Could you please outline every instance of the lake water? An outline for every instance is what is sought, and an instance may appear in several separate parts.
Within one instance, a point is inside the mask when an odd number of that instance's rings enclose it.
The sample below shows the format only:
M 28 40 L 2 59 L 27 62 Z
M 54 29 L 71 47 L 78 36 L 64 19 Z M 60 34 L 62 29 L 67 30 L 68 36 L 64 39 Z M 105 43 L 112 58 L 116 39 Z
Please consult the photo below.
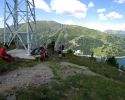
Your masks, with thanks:
M 117 62 L 119 65 L 119 66 L 123 66 L 125 69 L 125 57 L 121 58 L 116 58 Z
M 119 66 L 123 66 L 125 69 L 125 57 L 120 57 L 122 58 L 116 58 L 117 62 L 119 65 Z M 101 61 L 101 57 L 96 57 L 96 59 L 99 63 Z
M 125 57 L 116 57 L 117 63 L 120 65 L 118 66 L 123 66 L 125 69 Z M 101 61 L 101 57 L 99 56 L 95 56 L 96 60 L 96 61 L 100 62 Z M 83 56 L 90 57 L 90 55 L 80 55 Z

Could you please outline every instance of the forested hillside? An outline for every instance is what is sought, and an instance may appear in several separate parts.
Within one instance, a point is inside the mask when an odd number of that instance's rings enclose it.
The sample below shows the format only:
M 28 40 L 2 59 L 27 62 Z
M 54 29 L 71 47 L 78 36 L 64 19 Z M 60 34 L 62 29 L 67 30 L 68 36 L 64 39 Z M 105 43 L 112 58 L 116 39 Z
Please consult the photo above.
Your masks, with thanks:
M 57 43 L 61 42 L 62 41 L 65 45 L 66 48 L 64 49 L 71 49 L 78 50 L 78 49 L 82 51 L 84 55 L 85 54 L 91 54 L 91 51 L 94 51 L 94 54 L 97 55 L 107 55 L 109 54 L 117 56 L 124 56 L 125 52 L 125 39 L 124 35 L 112 34 L 107 34 L 96 30 L 90 29 L 84 27 L 73 25 L 63 25 L 63 26 L 59 23 L 52 21 L 37 21 L 37 42 L 42 43 L 48 43 L 53 39 L 55 39 Z M 0 29 L 0 33 L 2 33 L 2 31 L 4 30 Z M 24 28 L 20 29 L 23 30 L 23 29 Z M 3 38 L 0 38 L 1 39 Z

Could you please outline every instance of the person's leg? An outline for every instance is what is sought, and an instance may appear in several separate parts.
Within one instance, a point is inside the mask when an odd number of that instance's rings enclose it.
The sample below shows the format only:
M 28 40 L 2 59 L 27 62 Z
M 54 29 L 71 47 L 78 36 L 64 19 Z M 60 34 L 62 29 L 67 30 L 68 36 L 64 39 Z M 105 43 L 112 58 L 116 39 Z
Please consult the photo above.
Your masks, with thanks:
M 59 58 L 63 57 L 62 56 L 61 51 L 59 51 Z
M 14 61 L 16 59 L 9 54 L 5 55 L 9 57 L 7 58 L 11 61 Z
M 34 58 L 38 59 L 38 61 L 41 61 L 41 55 L 38 55 Z

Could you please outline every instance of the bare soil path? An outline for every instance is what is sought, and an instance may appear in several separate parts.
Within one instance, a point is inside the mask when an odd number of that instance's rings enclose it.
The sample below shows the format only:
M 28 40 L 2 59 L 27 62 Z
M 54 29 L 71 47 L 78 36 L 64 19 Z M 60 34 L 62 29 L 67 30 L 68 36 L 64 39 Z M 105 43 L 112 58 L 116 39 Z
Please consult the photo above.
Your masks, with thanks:
M 36 86 L 36 87 L 43 84 L 48 83 L 49 83 L 54 76 L 53 70 L 49 67 L 49 65 L 41 63 L 33 67 L 27 68 L 21 68 L 10 72 L 0 76 L 0 91 L 1 93 L 6 92 L 7 92 L 16 88 L 22 88 L 20 87 L 24 88 L 30 86 Z M 66 77 L 81 73 L 85 75 L 94 76 L 98 76 L 107 80 L 111 80 L 118 83 L 123 84 L 123 83 L 108 78 L 99 74 L 93 72 L 88 68 L 84 66 L 81 66 L 67 62 L 61 62 L 59 68 L 60 66 L 60 70 L 57 71 L 57 74 L 62 78 L 66 78 Z
M 25 68 L 21 69 L 21 68 L 10 72 L 4 75 L 0 76 L 0 92 L 9 91 L 7 90 L 12 90 L 13 88 L 22 87 L 24 88 L 28 86 L 36 85 L 40 85 L 46 83 L 48 83 L 51 79 L 53 77 L 53 73 L 52 73 L 51 69 L 44 64 L 39 64 L 35 66 L 30 68 Z

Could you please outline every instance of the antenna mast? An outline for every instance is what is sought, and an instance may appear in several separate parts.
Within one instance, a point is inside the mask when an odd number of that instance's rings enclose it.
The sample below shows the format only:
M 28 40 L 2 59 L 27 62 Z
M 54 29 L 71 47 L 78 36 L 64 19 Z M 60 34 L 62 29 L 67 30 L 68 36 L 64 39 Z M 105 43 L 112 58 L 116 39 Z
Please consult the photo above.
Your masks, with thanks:
M 35 41 L 36 35 L 35 37 L 36 33 L 35 35 L 36 29 L 36 22 L 35 11 L 35 7 L 34 0 L 4 0 L 4 41 L 3 41 L 5 46 L 6 45 L 10 46 L 10 44 L 14 41 L 16 45 L 16 48 L 23 47 L 26 51 L 27 49 L 27 53 L 30 54 L 30 50 L 33 46 Z

